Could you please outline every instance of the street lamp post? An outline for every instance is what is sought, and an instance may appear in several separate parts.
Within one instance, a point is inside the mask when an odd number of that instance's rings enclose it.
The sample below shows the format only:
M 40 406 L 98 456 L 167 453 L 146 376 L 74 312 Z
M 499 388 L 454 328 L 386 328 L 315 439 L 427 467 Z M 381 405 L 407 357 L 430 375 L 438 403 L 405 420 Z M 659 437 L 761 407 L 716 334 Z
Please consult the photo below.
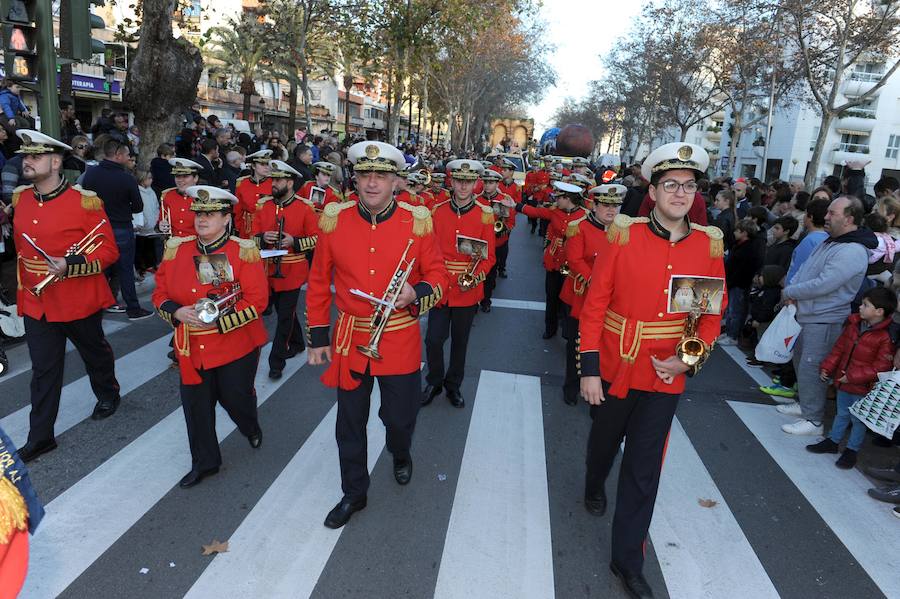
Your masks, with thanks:
M 113 83 L 115 80 L 115 72 L 112 68 L 107 65 L 103 67 L 103 72 L 107 86 L 108 98 L 108 108 L 112 109 L 112 91 Z

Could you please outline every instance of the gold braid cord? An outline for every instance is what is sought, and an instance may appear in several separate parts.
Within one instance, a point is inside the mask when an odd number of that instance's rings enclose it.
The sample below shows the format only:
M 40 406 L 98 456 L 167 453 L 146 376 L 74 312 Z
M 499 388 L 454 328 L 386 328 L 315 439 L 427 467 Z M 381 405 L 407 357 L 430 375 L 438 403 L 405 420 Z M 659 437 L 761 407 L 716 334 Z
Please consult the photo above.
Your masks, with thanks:
M 185 237 L 171 237 L 166 242 L 163 256 L 163 260 L 171 260 L 175 258 L 178 248 L 182 243 L 195 240 L 197 236 L 187 236 Z
M 336 228 L 339 215 L 343 210 L 356 206 L 356 201 L 349 201 L 347 202 L 333 202 L 326 205 L 323 210 L 318 223 L 320 230 L 324 233 L 332 233 Z
M 245 239 L 231 235 L 230 239 L 238 243 L 240 247 L 239 257 L 243 262 L 250 263 L 260 262 L 261 258 L 259 249 L 254 239 Z

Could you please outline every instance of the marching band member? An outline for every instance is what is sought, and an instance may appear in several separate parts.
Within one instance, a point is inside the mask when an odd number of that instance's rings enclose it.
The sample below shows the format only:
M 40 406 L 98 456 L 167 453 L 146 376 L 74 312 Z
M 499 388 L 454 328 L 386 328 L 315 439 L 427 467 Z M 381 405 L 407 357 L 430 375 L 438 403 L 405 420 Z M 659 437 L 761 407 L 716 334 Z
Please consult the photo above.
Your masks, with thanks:
M 167 241 L 163 259 L 156 276 L 156 287 L 151 298 L 159 315 L 175 329 L 175 346 L 181 377 L 180 390 L 192 459 L 191 471 L 180 480 L 179 487 L 190 488 L 218 471 L 222 460 L 215 428 L 215 405 L 220 403 L 253 448 L 261 447 L 262 431 L 257 420 L 257 406 L 254 382 L 260 349 L 267 341 L 267 332 L 259 316 L 266 305 L 268 296 L 266 276 L 255 241 L 228 236 L 237 198 L 224 189 L 208 186 L 193 186 L 186 190 L 195 199 L 190 208 L 195 214 L 196 237 L 173 237 Z
M 504 159 L 501 164 L 501 171 L 502 179 L 498 185 L 498 189 L 500 193 L 510 196 L 516 204 L 520 203 L 523 199 L 522 190 L 518 184 L 514 181 L 515 166 L 511 161 Z M 498 238 L 497 267 L 497 275 L 501 278 L 507 278 L 506 266 L 509 248 L 508 244 L 509 236 L 515 225 L 515 214 L 513 210 L 510 215 L 510 219 L 507 222 L 507 234 Z
M 333 163 L 325 161 L 318 161 L 311 166 L 315 175 L 315 180 L 305 182 L 300 189 L 298 193 L 299 197 L 304 200 L 312 200 L 316 211 L 321 212 L 325 204 L 344 201 L 344 197 L 340 190 L 331 183 L 332 176 L 337 167 Z M 311 197 L 314 186 L 325 191 L 324 199 L 320 202 Z
M 484 296 L 480 302 L 481 312 L 490 312 L 492 294 L 495 287 L 498 273 L 502 278 L 506 278 L 505 265 L 509 247 L 508 242 L 511 231 L 515 225 L 515 209 L 504 205 L 503 200 L 515 202 L 515 198 L 497 190 L 501 182 L 502 175 L 494 170 L 488 169 L 483 172 L 484 191 L 481 197 L 492 209 L 495 224 L 494 233 L 496 248 L 496 261 L 488 273 L 484 286 Z
M 477 201 L 473 193 L 474 185 L 483 171 L 482 164 L 471 160 L 457 160 L 448 163 L 447 168 L 450 173 L 453 190 L 451 199 L 435 206 L 432 212 L 435 233 L 450 279 L 440 304 L 430 312 L 425 339 L 428 369 L 425 388 L 422 395 L 422 405 L 427 405 L 445 389 L 449 401 L 455 408 L 462 408 L 465 404 L 461 391 L 464 374 L 468 339 L 479 302 L 484 297 L 483 283 L 495 260 L 494 212 L 492 208 Z M 450 363 L 445 373 L 443 345 L 449 336 L 451 340 Z M 462 252 L 466 245 L 471 253 Z M 500 174 L 489 170 L 498 178 Z
M 431 186 L 430 190 L 432 198 L 432 203 L 429 209 L 433 208 L 434 205 L 441 203 L 449 199 L 449 193 L 444 186 L 446 178 L 445 173 L 437 172 L 431 173 Z
M 327 527 L 338 528 L 347 523 L 354 512 L 364 509 L 369 485 L 366 432 L 371 392 L 377 378 L 381 394 L 380 416 L 386 427 L 386 445 L 393 458 L 395 480 L 402 485 L 409 483 L 412 473 L 411 442 L 419 404 L 421 341 L 418 316 L 436 305 L 447 286 L 447 278 L 428 208 L 395 201 L 393 193 L 398 183 L 397 171 L 405 167 L 403 154 L 390 144 L 366 140 L 349 147 L 348 159 L 354 167 L 360 201 L 328 204 L 319 221 L 320 232 L 308 286 L 307 298 L 309 362 L 312 366 L 332 361 L 322 378 L 325 385 L 338 388 L 336 435 L 340 460 L 343 497 L 324 520 Z M 332 343 L 328 342 L 333 279 L 339 314 Z
M 627 435 L 618 483 L 615 514 L 612 525 L 612 553 L 610 567 L 631 596 L 649 597 L 653 594 L 642 573 L 645 542 L 654 506 L 667 437 L 687 373 L 695 373 L 705 361 L 720 331 L 721 311 L 727 302 L 724 296 L 723 235 L 719 229 L 691 223 L 687 217 L 695 196 L 697 180 L 708 169 L 708 155 L 701 146 L 678 142 L 657 147 L 643 162 L 642 173 L 650 182 L 649 192 L 654 204 L 649 217 L 617 216 L 607 232 L 609 245 L 595 264 L 580 320 L 581 393 L 591 406 L 592 427 L 589 435 L 584 502 L 589 513 L 602 516 L 606 508 L 605 482 L 623 438 Z M 705 290 L 698 294 L 696 277 L 704 278 Z M 683 288 L 689 299 L 680 298 Z
M 119 254 L 110 223 L 106 220 L 102 200 L 95 193 L 70 186 L 61 174 L 63 155 L 70 147 L 37 131 L 21 129 L 15 133 L 23 141 L 18 153 L 24 154 L 23 175 L 33 184 L 16 188 L 12 200 L 14 211 L 13 228 L 17 253 L 17 313 L 24 318 L 25 334 L 32 365 L 30 429 L 27 443 L 18 451 L 22 461 L 27 462 L 57 447 L 54 430 L 62 388 L 67 339 L 72 342 L 85 364 L 92 389 L 98 400 L 91 417 L 96 420 L 107 418 L 116 412 L 120 399 L 120 388 L 114 372 L 115 358 L 102 330 L 102 310 L 115 303 L 103 271 L 117 262 Z
M 234 209 L 234 225 L 237 236 L 247 239 L 252 236 L 252 223 L 259 198 L 265 196 L 270 196 L 272 192 L 272 182 L 269 176 L 269 162 L 272 154 L 272 150 L 265 149 L 246 155 L 246 160 L 250 161 L 252 171 L 250 175 L 238 178 L 235 189 L 235 195 L 238 199 L 238 203 Z
M 568 307 L 565 325 L 567 334 L 566 342 L 566 368 L 563 397 L 566 404 L 575 405 L 579 394 L 580 380 L 577 367 L 578 358 L 577 341 L 580 315 L 586 291 L 590 284 L 592 270 L 594 262 L 598 255 L 603 255 L 606 247 L 606 231 L 618 213 L 627 190 L 623 185 L 601 185 L 588 191 L 593 207 L 588 215 L 569 224 L 569 238 L 564 247 L 566 277 L 559 297 Z
M 287 359 L 293 357 L 305 349 L 304 341 L 298 322 L 296 311 L 301 286 L 306 282 L 309 271 L 309 260 L 316 243 L 318 230 L 315 206 L 310 200 L 294 192 L 295 181 L 303 177 L 300 173 L 283 161 L 271 160 L 270 176 L 272 180 L 273 196 L 262 197 L 253 223 L 253 233 L 262 248 L 287 250 L 288 254 L 267 259 L 267 271 L 271 302 L 277 315 L 277 325 L 269 358 L 269 379 L 280 379 Z
M 160 210 L 160 215 L 157 227 L 161 232 L 171 236 L 184 237 L 197 234 L 194 228 L 194 214 L 190 209 L 193 199 L 186 193 L 186 189 L 197 184 L 199 179 L 199 174 L 203 167 L 194 161 L 182 158 L 173 158 L 168 160 L 172 167 L 171 171 L 175 181 L 176 187 L 167 189 L 161 193 Z

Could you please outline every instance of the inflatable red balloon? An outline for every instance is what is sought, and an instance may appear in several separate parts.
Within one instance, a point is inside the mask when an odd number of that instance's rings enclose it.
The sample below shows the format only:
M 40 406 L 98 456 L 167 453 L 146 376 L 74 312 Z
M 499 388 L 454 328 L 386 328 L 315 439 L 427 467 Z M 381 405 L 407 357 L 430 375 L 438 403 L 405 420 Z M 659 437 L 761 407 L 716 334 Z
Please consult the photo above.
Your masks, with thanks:
M 594 146 L 594 139 L 593 135 L 589 129 L 583 125 L 577 124 L 570 124 L 562 128 L 556 140 L 556 154 L 561 156 L 572 157 L 587 157 L 592 153 Z

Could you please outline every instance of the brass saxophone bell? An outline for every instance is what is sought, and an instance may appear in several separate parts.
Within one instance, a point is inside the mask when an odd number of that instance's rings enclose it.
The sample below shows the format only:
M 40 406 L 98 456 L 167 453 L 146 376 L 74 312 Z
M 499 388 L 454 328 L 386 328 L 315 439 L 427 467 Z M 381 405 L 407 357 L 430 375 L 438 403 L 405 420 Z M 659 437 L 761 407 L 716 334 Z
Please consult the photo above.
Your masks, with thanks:
M 506 227 L 505 223 L 501 220 L 496 220 L 493 227 L 495 233 L 502 233 L 506 228 Z
M 689 366 L 695 366 L 705 358 L 708 353 L 705 343 L 700 339 L 696 337 L 689 337 L 681 339 L 676 347 L 676 356 L 683 362 Z

